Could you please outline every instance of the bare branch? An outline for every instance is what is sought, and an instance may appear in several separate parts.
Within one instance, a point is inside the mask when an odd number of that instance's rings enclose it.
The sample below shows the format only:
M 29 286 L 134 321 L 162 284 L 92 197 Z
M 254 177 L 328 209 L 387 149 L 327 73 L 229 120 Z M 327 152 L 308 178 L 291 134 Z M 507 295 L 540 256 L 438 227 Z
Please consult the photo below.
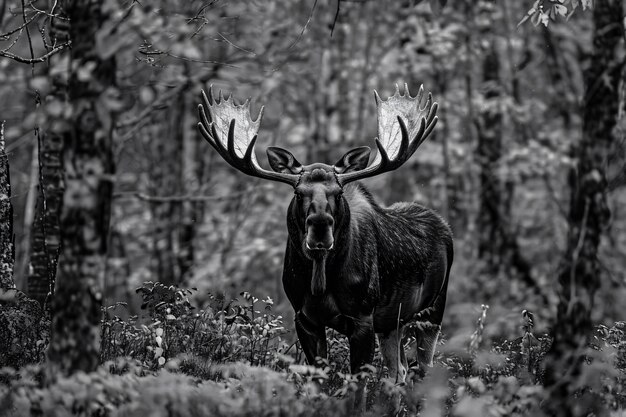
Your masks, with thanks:
M 198 63 L 213 64 L 221 65 L 227 67 L 240 69 L 241 68 L 235 65 L 223 62 L 211 60 L 206 60 L 191 58 L 173 54 L 167 51 L 153 50 L 139 49 L 138 51 L 140 54 L 148 56 L 157 55 L 163 55 L 178 59 L 185 61 Z M 148 46 L 149 49 L 152 46 Z
M 22 15 L 28 41 L 30 56 L 31 54 L 31 61 L 34 59 L 34 51 L 32 43 L 32 39 L 30 34 L 30 30 L 27 23 L 26 13 L 24 0 L 22 0 Z M 33 74 L 32 74 L 34 77 L 34 63 L 36 62 L 31 62 L 32 68 Z
M 44 55 L 37 58 L 25 58 L 11 53 L 6 50 L 0 50 L 0 57 L 8 58 L 20 63 L 31 64 L 43 62 L 47 61 L 49 58 L 64 49 L 71 46 L 71 41 L 67 42 L 56 47 Z
M 230 45 L 234 48 L 244 52 L 247 53 L 254 55 L 252 56 L 257 56 L 258 54 L 253 51 L 244 48 L 235 44 L 224 36 L 221 32 L 216 33 L 220 36 L 223 41 Z
M 54 11 L 57 5 L 57 1 L 55 0 L 50 12 L 36 8 L 33 4 L 29 5 L 37 12 L 45 15 L 48 17 L 56 19 L 69 21 L 69 18 L 63 16 L 58 14 L 55 14 Z
M 170 106 L 173 101 L 173 98 L 182 92 L 187 91 L 188 88 L 199 83 L 205 83 L 215 75 L 219 66 L 224 64 L 218 62 L 214 64 L 218 67 L 217 68 L 213 68 L 189 79 L 187 81 L 180 83 L 176 86 L 165 92 L 154 100 L 149 107 L 145 109 L 138 115 L 132 118 L 120 121 L 115 126 L 116 129 L 121 129 L 133 127 L 130 132 L 126 132 L 122 138 L 123 141 L 131 137 L 134 132 L 135 125 L 150 116 L 155 110 Z
M 37 12 L 29 19 L 16 28 L 4 33 L 0 34 L 0 39 L 3 40 L 8 40 L 10 36 L 25 28 L 28 24 L 32 23 L 38 16 L 41 13 Z
M 248 195 L 252 192 L 259 191 L 270 187 L 257 186 L 248 188 L 248 189 L 238 192 L 232 192 L 226 195 L 218 196 L 204 196 L 192 195 L 170 196 L 158 196 L 150 195 L 140 192 L 125 192 L 114 194 L 112 198 L 124 200 L 133 199 L 154 203 L 172 203 L 195 202 L 217 201 L 221 201 L 233 199 L 246 195 Z

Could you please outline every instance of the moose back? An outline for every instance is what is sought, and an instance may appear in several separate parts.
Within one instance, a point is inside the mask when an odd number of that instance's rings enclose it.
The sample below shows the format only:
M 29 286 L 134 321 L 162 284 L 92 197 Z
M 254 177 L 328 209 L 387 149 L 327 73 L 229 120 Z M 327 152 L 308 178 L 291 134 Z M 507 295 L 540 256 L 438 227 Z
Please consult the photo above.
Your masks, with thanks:
M 404 349 L 399 349 L 405 324 L 413 323 L 417 345 L 417 360 L 421 367 L 431 365 L 444 311 L 449 274 L 453 258 L 452 235 L 449 227 L 436 213 L 415 203 L 397 203 L 389 207 L 378 205 L 365 187 L 356 181 L 397 169 L 408 160 L 435 127 L 437 106 L 429 93 L 423 106 L 424 87 L 412 98 L 406 85 L 402 94 L 397 87 L 394 95 L 383 101 L 375 91 L 378 119 L 377 154 L 370 164 L 370 147 L 358 147 L 349 151 L 333 165 L 318 163 L 302 166 L 289 151 L 276 147 L 267 147 L 267 155 L 272 171 L 262 168 L 256 159 L 255 146 L 263 108 L 255 121 L 250 117 L 249 101 L 237 106 L 233 99 L 202 92 L 199 129 L 203 136 L 230 165 L 246 174 L 291 185 L 295 191 L 287 212 L 288 239 L 283 270 L 284 289 L 295 311 L 295 328 L 308 362 L 314 365 L 315 357 L 327 357 L 326 327 L 332 327 L 349 338 L 351 372 L 356 373 L 362 365 L 373 362 L 377 333 L 384 364 L 389 368 L 389 376 L 402 382 L 406 377 L 407 361 Z

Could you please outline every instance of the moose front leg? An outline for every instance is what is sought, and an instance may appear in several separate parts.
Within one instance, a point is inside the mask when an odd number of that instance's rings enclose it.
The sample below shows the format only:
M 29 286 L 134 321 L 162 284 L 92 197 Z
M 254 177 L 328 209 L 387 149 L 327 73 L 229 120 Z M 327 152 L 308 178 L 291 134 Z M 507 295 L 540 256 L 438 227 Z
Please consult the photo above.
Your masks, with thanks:
M 355 319 L 353 325 L 353 330 L 349 336 L 350 356 L 351 373 L 356 374 L 364 364 L 372 364 L 375 350 L 375 336 L 372 316 L 368 316 L 360 319 Z
M 308 364 L 312 365 L 316 364 L 315 358 L 318 357 L 325 359 L 327 358 L 327 344 L 325 330 L 324 326 L 318 326 L 307 318 L 300 310 L 295 317 L 295 322 L 296 332 L 301 345 L 306 357 Z
M 349 335 L 350 359 L 351 374 L 356 374 L 364 364 L 372 364 L 375 350 L 375 336 L 372 316 L 369 316 L 353 320 L 352 330 Z M 356 408 L 352 411 L 356 414 L 363 414 L 366 408 L 367 390 L 366 391 L 367 382 L 367 378 L 359 380 L 357 390 L 354 395 L 353 407 Z

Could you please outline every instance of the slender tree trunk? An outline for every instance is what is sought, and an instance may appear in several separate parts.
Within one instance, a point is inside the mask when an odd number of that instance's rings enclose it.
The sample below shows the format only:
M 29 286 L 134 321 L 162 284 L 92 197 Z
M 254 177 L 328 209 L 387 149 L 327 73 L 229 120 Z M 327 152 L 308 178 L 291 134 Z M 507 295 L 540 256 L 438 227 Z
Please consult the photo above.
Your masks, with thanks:
M 107 20 L 100 0 L 67 0 L 61 4 L 69 19 L 69 32 L 72 44 L 68 77 L 68 103 L 59 103 L 66 111 L 60 112 L 55 121 L 64 142 L 63 159 L 65 189 L 60 219 L 61 231 L 61 248 L 55 294 L 52 304 L 52 332 L 48 353 L 50 378 L 58 373 L 69 374 L 78 371 L 92 371 L 98 366 L 100 358 L 100 321 L 112 188 L 113 165 L 111 148 L 112 126 L 111 110 L 103 105 L 106 101 L 101 98 L 105 90 L 113 88 L 115 78 L 115 62 L 113 58 L 103 59 L 97 54 L 96 37 L 100 28 Z
M 15 257 L 13 226 L 13 208 L 10 200 L 11 196 L 11 189 L 8 157 L 5 151 L 4 121 L 0 121 L 0 291 L 5 291 L 15 287 L 13 276 L 14 261 Z
M 36 203 L 38 192 L 38 174 L 39 170 L 38 157 L 38 145 L 34 144 L 32 151 L 31 162 L 29 170 L 29 183 L 25 205 L 23 212 L 22 219 L 23 224 L 22 229 L 22 235 L 20 239 L 19 247 L 16 251 L 19 261 L 15 272 L 16 284 L 19 288 L 27 288 L 28 284 L 28 277 L 30 265 L 30 261 L 32 236 L 32 226 L 34 222 Z
M 484 20 L 492 23 L 482 28 L 483 36 L 488 42 L 483 63 L 483 86 L 486 103 L 478 116 L 478 135 L 477 158 L 480 169 L 480 195 L 478 217 L 478 256 L 486 262 L 487 270 L 493 274 L 514 274 L 515 278 L 543 296 L 531 273 L 531 266 L 522 255 L 514 232 L 511 225 L 511 213 L 514 184 L 500 180 L 497 172 L 503 152 L 503 138 L 504 130 L 503 115 L 499 101 L 504 93 L 500 75 L 501 64 L 493 31 L 493 18 Z M 496 5 L 491 1 L 482 2 L 483 12 L 493 16 Z
M 169 123 L 166 136 L 162 137 L 164 123 L 155 122 L 155 126 L 151 130 L 151 140 L 155 145 L 154 151 L 155 161 L 153 166 L 152 177 L 153 194 L 160 196 L 180 195 L 182 191 L 182 166 L 181 162 L 183 141 L 181 120 L 183 116 L 182 111 L 185 107 L 179 102 L 185 97 L 182 95 L 177 98 L 179 104 L 167 110 L 175 113 L 171 123 Z M 168 285 L 180 283 L 180 271 L 178 267 L 178 246 L 177 233 L 179 229 L 181 217 L 181 202 L 153 202 L 151 206 L 154 220 L 153 243 L 157 275 L 160 282 Z
M 63 167 L 62 160 L 64 127 L 58 122 L 54 116 L 50 115 L 43 131 L 36 130 L 38 153 L 38 165 L 39 181 L 34 220 L 32 226 L 31 233 L 29 268 L 27 279 L 27 294 L 43 306 L 48 296 L 53 294 L 58 261 L 60 240 L 60 231 L 59 218 L 63 197 Z M 48 75 L 52 83 L 52 91 L 47 103 L 63 101 L 67 93 L 67 78 L 52 69 Z M 69 35 L 64 29 L 60 30 L 54 19 L 50 25 L 50 38 L 55 42 L 66 42 Z M 61 61 L 54 56 L 51 63 L 60 65 Z
M 27 280 L 27 294 L 43 306 L 48 295 L 53 292 L 57 266 L 60 240 L 59 215 L 62 203 L 63 187 L 63 171 L 62 163 L 63 137 L 50 125 L 50 129 L 39 135 L 39 191 L 31 238 L 31 252 L 29 272 Z M 58 85 L 56 95 L 66 87 Z
M 613 134 L 618 110 L 618 95 L 620 74 L 622 70 L 618 48 L 624 32 L 621 19 L 623 15 L 621 0 L 605 0 L 594 3 L 593 16 L 595 27 L 593 36 L 594 54 L 585 76 L 586 91 L 584 97 L 583 133 L 581 142 L 576 150 L 578 162 L 575 170 L 570 173 L 570 182 L 572 189 L 569 218 L 570 226 L 566 253 L 562 261 L 559 276 L 559 299 L 553 344 L 546 360 L 545 384 L 548 389 L 549 397 L 545 403 L 547 413 L 552 416 L 580 416 L 597 413 L 601 406 L 589 393 L 574 396 L 573 387 L 581 386 L 576 379 L 582 378 L 583 356 L 592 331 L 591 315 L 594 307 L 594 296 L 601 283 L 601 267 L 598 257 L 598 248 L 603 233 L 607 226 L 610 213 L 607 201 L 607 185 L 605 169 L 608 153 L 614 140 Z
M 486 33 L 485 38 L 489 40 L 482 67 L 483 79 L 483 92 L 485 102 L 478 117 L 478 135 L 477 158 L 480 169 L 480 188 L 478 224 L 479 237 L 478 246 L 478 254 L 480 258 L 485 260 L 490 270 L 495 271 L 499 269 L 500 260 L 498 255 L 503 245 L 502 236 L 500 232 L 503 219 L 501 213 L 503 196 L 497 175 L 497 168 L 502 152 L 502 114 L 500 109 L 499 99 L 502 93 L 499 77 L 500 65 L 499 59 L 492 33 Z M 489 32 L 492 25 L 482 31 Z
M 181 222 L 178 237 L 179 246 L 178 259 L 178 264 L 182 283 L 191 272 L 194 262 L 194 244 L 196 229 L 198 223 L 199 205 L 197 202 L 186 201 L 181 204 Z M 190 135 L 187 128 L 191 125 L 187 119 L 188 111 L 188 102 L 189 98 L 183 95 L 181 98 L 181 115 L 178 128 L 182 144 L 181 161 L 181 189 L 184 190 L 184 194 L 188 195 L 199 188 L 194 173 L 196 169 L 196 165 L 195 156 L 198 150 L 194 140 L 196 135 Z

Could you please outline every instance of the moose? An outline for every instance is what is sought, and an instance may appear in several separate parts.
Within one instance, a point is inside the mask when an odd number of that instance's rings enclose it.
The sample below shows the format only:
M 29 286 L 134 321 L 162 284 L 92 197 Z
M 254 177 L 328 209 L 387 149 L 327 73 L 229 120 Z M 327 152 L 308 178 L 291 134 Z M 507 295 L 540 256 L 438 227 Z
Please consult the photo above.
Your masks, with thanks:
M 212 88 L 206 93 L 202 91 L 202 103 L 198 107 L 200 121 L 198 125 L 201 134 L 229 165 L 248 175 L 292 185 L 295 194 L 288 207 L 287 218 L 288 235 L 282 280 L 285 292 L 295 312 L 295 326 L 298 338 L 309 364 L 315 364 L 316 357 L 327 358 L 326 326 L 348 336 L 351 373 L 357 373 L 362 365 L 371 364 L 374 358 L 377 334 L 384 365 L 389 369 L 389 377 L 404 383 L 408 369 L 406 355 L 401 345 L 407 336 L 403 334 L 404 327 L 414 329 L 417 346 L 416 360 L 420 367 L 431 366 L 444 311 L 449 274 L 453 259 L 452 233 L 446 222 L 435 212 L 416 203 L 396 203 L 387 208 L 379 205 L 367 189 L 357 181 L 397 169 L 410 158 L 436 126 L 438 105 L 429 93 L 423 107 L 424 90 L 422 85 L 416 97 L 412 97 L 405 83 L 403 94 L 397 86 L 394 95 L 383 101 L 375 91 L 378 120 L 377 154 L 370 164 L 370 147 L 364 146 L 351 149 L 333 165 L 322 163 L 303 165 L 287 150 L 277 147 L 267 147 L 267 155 L 272 171 L 263 168 L 256 159 L 255 146 L 263 108 L 254 122 L 251 117 L 249 100 L 239 106 L 231 96 L 213 96 Z

